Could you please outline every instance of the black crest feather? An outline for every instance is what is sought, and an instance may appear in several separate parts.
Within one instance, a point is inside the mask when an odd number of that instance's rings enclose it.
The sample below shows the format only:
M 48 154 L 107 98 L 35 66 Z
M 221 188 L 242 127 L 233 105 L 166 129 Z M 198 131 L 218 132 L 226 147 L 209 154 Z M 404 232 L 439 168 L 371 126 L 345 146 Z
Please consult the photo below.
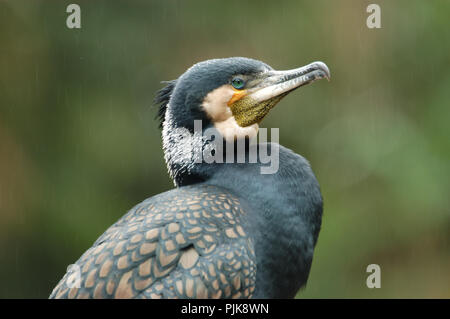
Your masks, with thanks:
M 159 127 L 162 128 L 162 125 L 164 121 L 165 117 L 166 110 L 172 93 L 176 84 L 177 80 L 170 80 L 172 81 L 167 81 L 161 82 L 166 84 L 166 86 L 159 90 L 156 94 L 154 99 L 154 103 L 158 106 L 159 106 L 158 112 L 156 117 L 159 119 L 160 123 L 159 122 Z

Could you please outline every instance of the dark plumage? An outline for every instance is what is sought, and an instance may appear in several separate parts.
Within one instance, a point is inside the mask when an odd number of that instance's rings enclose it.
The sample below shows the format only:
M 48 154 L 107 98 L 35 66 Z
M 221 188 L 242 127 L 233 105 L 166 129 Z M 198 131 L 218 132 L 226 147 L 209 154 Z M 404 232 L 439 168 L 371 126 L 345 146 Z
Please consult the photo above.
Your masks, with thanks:
M 67 282 L 72 282 L 74 272 L 66 274 L 51 294 L 52 298 L 292 298 L 307 280 L 321 224 L 322 200 L 318 183 L 307 161 L 287 148 L 275 143 L 252 145 L 242 132 L 248 132 L 233 115 L 239 114 L 249 122 L 262 118 L 284 95 L 298 87 L 330 75 L 324 63 L 317 62 L 295 70 L 278 72 L 262 62 L 245 58 L 228 58 L 197 63 L 176 80 L 170 81 L 156 95 L 155 102 L 160 105 L 158 115 L 161 121 L 165 157 L 169 172 L 177 187 L 172 190 L 152 197 L 137 205 L 106 231 L 76 263 L 79 267 L 81 276 L 80 288 L 68 287 Z M 240 138 L 245 140 L 245 162 L 238 163 L 236 151 L 232 163 L 195 161 L 194 148 L 217 150 L 228 143 L 236 147 Z M 261 168 L 267 165 L 258 151 L 257 162 L 249 162 L 251 152 L 268 146 L 271 154 L 279 154 L 279 168 L 274 174 L 261 174 Z M 194 120 L 201 120 L 203 130 L 212 129 L 220 136 L 226 137 L 223 127 L 231 128 L 236 135 L 224 142 L 202 138 L 194 134 Z M 187 130 L 188 135 L 181 135 L 177 129 Z M 234 82 L 245 87 L 233 88 Z

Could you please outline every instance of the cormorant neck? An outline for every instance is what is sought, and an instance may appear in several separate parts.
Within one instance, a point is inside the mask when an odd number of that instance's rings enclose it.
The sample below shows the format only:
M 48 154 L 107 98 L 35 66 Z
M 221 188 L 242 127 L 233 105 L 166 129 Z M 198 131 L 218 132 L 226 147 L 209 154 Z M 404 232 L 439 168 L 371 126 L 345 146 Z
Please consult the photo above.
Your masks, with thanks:
M 228 142 L 222 136 L 211 124 L 200 121 L 205 127 L 194 127 L 194 129 L 190 129 L 178 126 L 168 107 L 163 125 L 162 135 L 164 156 L 170 177 L 173 179 L 175 186 L 183 186 L 208 181 L 220 168 L 220 166 L 236 163 L 248 162 L 250 156 L 248 151 L 251 144 L 250 140 L 246 138 L 235 140 Z M 214 132 L 213 137 L 205 131 Z M 228 153 L 231 148 L 232 152 Z
M 202 151 L 212 147 L 209 141 L 205 139 L 201 131 L 191 130 L 177 125 L 169 106 L 166 111 L 165 118 L 162 129 L 162 136 L 164 156 L 169 174 L 173 181 L 175 186 L 182 186 L 202 182 L 208 179 L 209 175 L 208 170 L 202 159 Z

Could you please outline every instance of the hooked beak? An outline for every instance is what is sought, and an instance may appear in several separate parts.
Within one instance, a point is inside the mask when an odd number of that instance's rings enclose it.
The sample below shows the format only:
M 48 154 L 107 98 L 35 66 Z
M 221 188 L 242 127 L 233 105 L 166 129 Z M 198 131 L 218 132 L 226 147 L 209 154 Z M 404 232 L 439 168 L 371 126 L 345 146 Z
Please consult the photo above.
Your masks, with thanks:
M 261 74 L 251 81 L 250 81 L 248 89 L 236 93 L 230 101 L 229 105 L 238 124 L 243 127 L 249 126 L 260 122 L 279 101 L 290 92 L 300 87 L 324 78 L 330 79 L 330 72 L 326 64 L 318 61 L 299 68 L 283 71 L 270 70 Z
M 266 78 L 247 95 L 257 102 L 261 102 L 269 100 L 273 98 L 289 92 L 297 88 L 313 82 L 320 79 L 326 78 L 330 81 L 331 74 L 326 64 L 322 62 L 318 61 L 299 68 L 283 71 L 269 71 L 265 74 Z

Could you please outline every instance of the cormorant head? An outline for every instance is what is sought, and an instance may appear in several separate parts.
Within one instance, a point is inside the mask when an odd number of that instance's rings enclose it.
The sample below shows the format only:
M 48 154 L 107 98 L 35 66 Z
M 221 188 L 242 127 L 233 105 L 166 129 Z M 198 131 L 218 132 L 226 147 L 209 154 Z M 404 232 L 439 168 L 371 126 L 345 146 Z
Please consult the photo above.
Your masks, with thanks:
M 204 154 L 215 154 L 215 148 L 225 141 L 232 142 L 237 139 L 245 141 L 256 136 L 261 121 L 276 104 L 290 92 L 301 86 L 322 78 L 329 78 L 330 74 L 326 65 L 321 62 L 315 62 L 306 66 L 286 71 L 276 71 L 266 64 L 256 60 L 240 57 L 210 60 L 198 63 L 193 66 L 177 79 L 168 82 L 167 86 L 158 92 L 155 100 L 160 106 L 159 115 L 161 122 L 164 154 L 169 173 L 174 181 L 175 185 L 183 185 L 207 179 L 209 175 L 210 165 L 204 166 Z M 213 139 L 207 134 L 213 131 L 225 139 Z M 200 120 L 201 126 L 197 126 Z
M 176 80 L 170 81 L 167 86 L 157 93 L 156 102 L 160 104 L 159 114 L 161 121 L 161 125 L 170 118 L 172 128 L 185 128 L 192 132 L 194 127 L 194 120 L 202 120 L 203 128 L 214 126 L 217 130 L 226 140 L 245 137 L 253 137 L 258 132 L 258 125 L 273 107 L 285 96 L 290 92 L 301 86 L 323 78 L 329 79 L 330 73 L 327 66 L 321 62 L 315 62 L 299 68 L 285 71 L 276 71 L 263 62 L 247 58 L 235 57 L 231 58 L 208 60 L 195 64 Z

